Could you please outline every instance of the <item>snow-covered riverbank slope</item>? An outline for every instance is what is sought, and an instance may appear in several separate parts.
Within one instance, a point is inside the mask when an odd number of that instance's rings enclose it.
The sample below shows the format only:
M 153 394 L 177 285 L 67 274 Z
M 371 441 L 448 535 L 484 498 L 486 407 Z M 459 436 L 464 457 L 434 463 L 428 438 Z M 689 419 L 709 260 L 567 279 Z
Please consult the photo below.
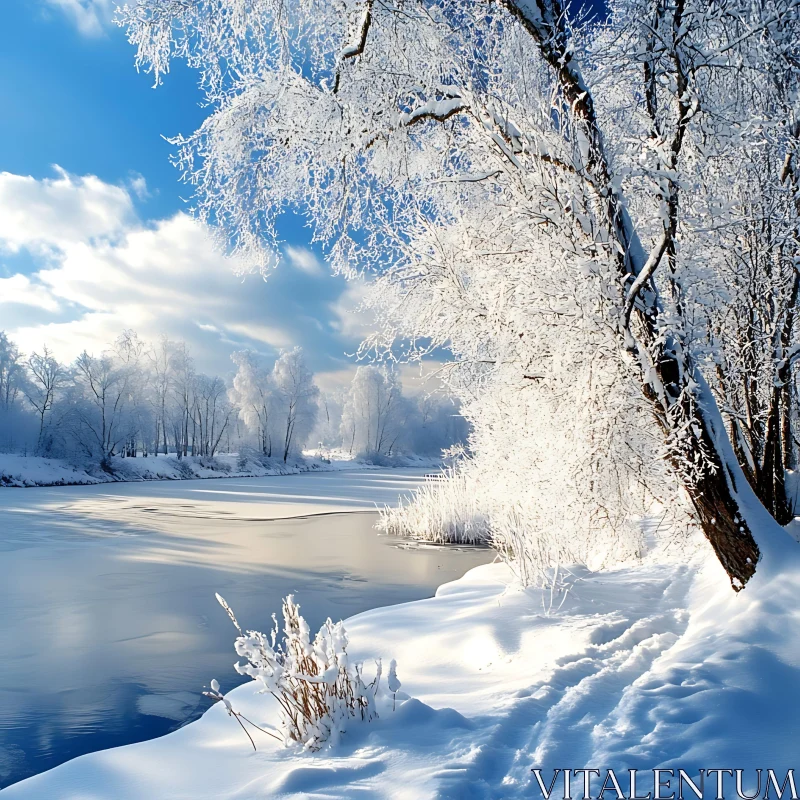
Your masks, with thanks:
M 745 768 L 745 790 L 755 778 L 754 768 L 797 769 L 800 732 L 800 618 L 798 561 L 791 552 L 779 571 L 769 564 L 739 596 L 731 591 L 721 570 L 708 557 L 704 567 L 674 563 L 627 566 L 601 573 L 575 573 L 570 579 L 572 587 L 560 608 L 552 607 L 549 593 L 509 588 L 510 574 L 500 563 L 476 568 L 460 580 L 441 587 L 435 598 L 360 614 L 347 622 L 352 654 L 363 660 L 396 658 L 403 689 L 411 697 L 373 723 L 352 725 L 338 747 L 311 754 L 285 748 L 256 730 L 258 753 L 220 703 L 198 721 L 160 739 L 85 756 L 2 791 L 2 800 L 124 800 L 298 798 L 473 798 L 542 797 L 530 769 L 540 767 L 547 781 L 556 768 L 638 769 L 681 768 L 696 776 L 701 769 Z M 275 706 L 249 684 L 230 692 L 233 707 L 260 725 L 275 723 Z M 640 777 L 641 795 L 653 790 L 651 771 Z M 734 797 L 733 778 L 724 775 L 724 797 Z M 268 608 L 263 619 L 242 622 L 268 628 Z M 581 797 L 582 779 L 577 779 L 573 796 Z M 709 782 L 705 797 L 716 795 Z
M 116 482 L 168 480 L 184 480 L 238 477 L 262 477 L 313 472 L 386 468 L 337 452 L 324 457 L 310 450 L 300 458 L 292 458 L 285 464 L 281 459 L 223 454 L 211 458 L 190 456 L 178 459 L 174 454 L 132 458 L 112 458 L 107 471 L 98 464 L 73 464 L 68 460 L 0 453 L 0 487 L 24 487 L 70 485 L 87 485 Z M 438 459 L 405 456 L 396 458 L 390 466 L 404 467 L 435 468 L 440 464 Z

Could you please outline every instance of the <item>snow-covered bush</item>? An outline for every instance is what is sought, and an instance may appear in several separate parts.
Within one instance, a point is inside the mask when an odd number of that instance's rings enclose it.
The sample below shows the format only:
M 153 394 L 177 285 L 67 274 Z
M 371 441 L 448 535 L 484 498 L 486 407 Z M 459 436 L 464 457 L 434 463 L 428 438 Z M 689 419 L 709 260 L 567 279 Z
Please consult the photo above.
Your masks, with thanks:
M 486 544 L 490 538 L 487 509 L 478 498 L 475 488 L 463 469 L 449 469 L 436 481 L 430 481 L 422 485 L 407 499 L 401 498 L 396 507 L 385 506 L 380 512 L 377 528 L 391 534 L 409 537 L 440 544 L 454 543 L 475 544 Z
M 350 664 L 347 651 L 348 639 L 343 622 L 333 623 L 329 617 L 312 640 L 309 627 L 292 595 L 283 600 L 283 639 L 278 642 L 278 622 L 273 614 L 274 627 L 269 635 L 253 630 L 243 631 L 226 601 L 217 594 L 218 599 L 240 634 L 235 643 L 235 651 L 247 662 L 234 664 L 236 671 L 251 678 L 263 687 L 259 692 L 271 694 L 278 702 L 281 722 L 280 733 L 284 744 L 298 743 L 311 750 L 319 749 L 326 742 L 335 743 L 351 720 L 370 721 L 378 717 L 376 702 L 381 682 L 381 662 L 377 660 L 375 673 L 370 683 L 365 683 L 362 664 Z M 392 661 L 390 692 L 395 695 L 400 685 Z
M 593 520 L 591 507 L 587 505 L 580 514 L 578 504 L 574 518 L 558 518 L 561 498 L 555 499 L 548 514 L 537 491 L 529 495 L 517 493 L 513 485 L 508 483 L 508 473 L 488 470 L 484 468 L 485 459 L 479 458 L 463 461 L 456 467 L 445 472 L 439 481 L 426 483 L 396 507 L 382 509 L 376 526 L 385 532 L 439 544 L 488 544 L 509 564 L 522 585 L 550 584 L 553 569 L 559 565 L 582 564 L 595 568 L 640 557 L 644 548 L 642 529 L 637 521 L 641 515 L 633 510 L 632 503 L 628 502 L 629 515 L 613 520 L 607 517 Z
M 205 469 L 224 473 L 228 473 L 232 471 L 232 468 L 230 464 L 214 456 L 200 456 L 197 460 L 198 464 Z

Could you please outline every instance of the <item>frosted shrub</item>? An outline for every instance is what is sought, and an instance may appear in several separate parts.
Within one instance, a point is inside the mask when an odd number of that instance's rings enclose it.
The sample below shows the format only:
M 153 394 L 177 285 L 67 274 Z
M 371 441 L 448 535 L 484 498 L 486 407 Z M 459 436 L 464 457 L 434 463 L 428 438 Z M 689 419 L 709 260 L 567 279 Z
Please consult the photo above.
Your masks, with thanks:
M 655 484 L 665 485 L 664 464 L 635 449 L 643 445 L 635 414 L 615 414 L 615 408 L 593 406 L 589 401 L 568 405 L 549 398 L 546 386 L 536 385 L 514 392 L 507 385 L 480 408 L 466 406 L 475 423 L 471 440 L 474 454 L 443 474 L 440 481 L 427 483 L 396 509 L 384 509 L 377 526 L 386 532 L 438 543 L 489 543 L 511 567 L 523 585 L 551 584 L 555 567 L 578 563 L 593 569 L 641 557 L 644 545 L 639 522 L 655 503 L 670 509 L 669 530 L 684 512 L 679 503 L 666 503 L 647 488 Z M 622 446 L 628 450 L 627 467 L 616 451 Z M 593 364 L 595 378 L 600 366 Z M 577 369 L 570 374 L 582 377 Z
M 401 499 L 397 507 L 386 507 L 381 510 L 377 526 L 381 530 L 396 535 L 409 537 L 440 544 L 450 543 L 483 544 L 489 540 L 488 522 L 485 510 L 480 507 L 474 488 L 462 471 L 450 469 L 445 472 L 440 481 L 427 483 L 418 488 L 409 500 Z
M 348 638 L 342 622 L 334 623 L 328 618 L 312 640 L 309 628 L 291 594 L 284 599 L 282 609 L 284 638 L 278 643 L 278 622 L 273 614 L 274 626 L 269 635 L 256 631 L 243 632 L 232 611 L 224 599 L 217 595 L 219 601 L 240 633 L 235 642 L 235 651 L 246 663 L 235 663 L 235 669 L 239 674 L 248 676 L 262 686 L 260 693 L 272 694 L 280 706 L 280 734 L 284 744 L 298 743 L 311 750 L 317 750 L 326 742 L 335 743 L 351 719 L 369 721 L 378 717 L 376 702 L 382 674 L 381 662 L 377 660 L 374 678 L 366 684 L 361 664 L 351 664 L 347 652 Z M 393 682 L 399 689 L 399 683 L 392 669 Z

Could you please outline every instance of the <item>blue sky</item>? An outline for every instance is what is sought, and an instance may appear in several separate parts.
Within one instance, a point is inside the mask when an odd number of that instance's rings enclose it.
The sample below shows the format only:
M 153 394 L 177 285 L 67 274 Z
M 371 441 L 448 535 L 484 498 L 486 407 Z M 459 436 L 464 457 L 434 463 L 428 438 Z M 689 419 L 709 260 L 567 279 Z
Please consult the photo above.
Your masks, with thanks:
M 283 266 L 265 282 L 257 276 L 235 278 L 231 264 L 214 253 L 198 226 L 185 216 L 187 190 L 169 162 L 170 146 L 162 137 L 193 131 L 204 117 L 193 74 L 178 64 L 163 86 L 153 91 L 151 75 L 137 74 L 133 66 L 134 50 L 111 20 L 113 0 L 4 0 L 0 28 L 0 325 L 27 351 L 49 343 L 63 359 L 71 359 L 84 348 L 98 352 L 124 328 L 134 328 L 146 339 L 162 333 L 188 341 L 200 370 L 223 373 L 230 371 L 229 353 L 247 346 L 269 355 L 297 343 L 306 349 L 313 368 L 335 382 L 351 369 L 346 353 L 353 352 L 364 330 L 364 319 L 355 312 L 362 289 L 332 276 L 308 247 L 306 230 L 288 221 L 282 233 L 288 245 Z

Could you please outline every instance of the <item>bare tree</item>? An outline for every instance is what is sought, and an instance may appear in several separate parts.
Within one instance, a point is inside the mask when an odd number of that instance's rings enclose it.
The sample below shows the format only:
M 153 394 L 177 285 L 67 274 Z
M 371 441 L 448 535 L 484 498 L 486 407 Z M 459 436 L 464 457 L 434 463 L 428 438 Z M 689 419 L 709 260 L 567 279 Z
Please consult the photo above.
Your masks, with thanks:
M 46 417 L 51 413 L 59 390 L 65 386 L 67 379 L 67 373 L 45 344 L 41 354 L 34 352 L 28 358 L 26 364 L 30 377 L 26 393 L 26 397 L 35 410 L 39 418 L 39 426 L 37 442 L 37 452 L 42 451 Z
M 227 399 L 227 388 L 224 380 L 216 376 L 212 378 L 204 375 L 198 375 L 195 380 L 193 396 L 194 401 L 191 413 L 193 426 L 192 447 L 192 455 L 207 456 L 214 456 L 233 416 L 237 410 Z
M 102 466 L 107 470 L 110 466 L 110 460 L 119 446 L 127 440 L 131 433 L 130 419 L 128 415 L 132 372 L 129 365 L 117 362 L 111 354 L 106 353 L 97 358 L 84 351 L 76 361 L 73 370 L 73 383 L 77 394 L 73 399 L 72 414 L 77 422 L 76 438 L 80 447 L 89 455 L 98 455 Z
M 189 441 L 189 423 L 191 414 L 192 396 L 195 374 L 193 361 L 184 342 L 180 342 L 176 347 L 172 358 L 171 403 L 170 419 L 177 458 L 181 459 L 188 455 Z
M 173 348 L 173 344 L 166 335 L 162 335 L 156 343 L 146 352 L 150 367 L 155 428 L 154 433 L 154 451 L 157 455 L 161 451 L 164 455 L 168 455 L 167 428 L 167 406 L 170 390 L 171 363 Z

